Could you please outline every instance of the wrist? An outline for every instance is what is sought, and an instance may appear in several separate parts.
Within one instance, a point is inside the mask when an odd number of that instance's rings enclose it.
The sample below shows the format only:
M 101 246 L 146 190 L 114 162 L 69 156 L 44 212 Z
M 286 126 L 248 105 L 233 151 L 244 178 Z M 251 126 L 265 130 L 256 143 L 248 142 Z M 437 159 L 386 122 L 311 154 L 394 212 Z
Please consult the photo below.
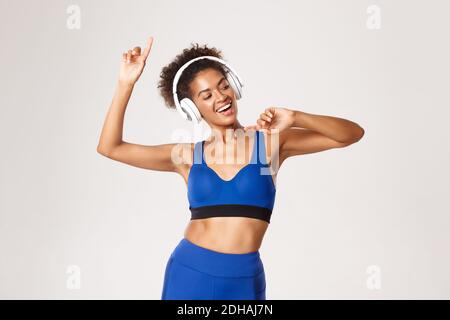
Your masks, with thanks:
M 304 123 L 304 119 L 305 113 L 301 111 L 297 110 L 293 110 L 292 121 L 292 127 L 303 127 Z
M 290 127 L 296 127 L 297 116 L 297 112 L 299 111 L 296 110 L 290 110 L 291 112 L 291 117 L 290 115 L 291 120 Z
M 120 88 L 127 89 L 131 89 L 133 88 L 135 83 L 133 82 L 118 80 L 117 86 Z

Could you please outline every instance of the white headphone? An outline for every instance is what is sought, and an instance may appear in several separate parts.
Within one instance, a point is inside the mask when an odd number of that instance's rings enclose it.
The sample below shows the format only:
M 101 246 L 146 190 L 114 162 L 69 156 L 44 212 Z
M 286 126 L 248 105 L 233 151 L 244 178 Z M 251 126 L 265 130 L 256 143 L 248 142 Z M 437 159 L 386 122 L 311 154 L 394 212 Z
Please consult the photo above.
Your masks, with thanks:
M 219 58 L 212 56 L 200 56 L 185 63 L 177 72 L 174 78 L 173 83 L 173 95 L 176 108 L 185 120 L 191 121 L 195 120 L 198 124 L 201 121 L 202 117 L 197 107 L 193 101 L 188 98 L 184 98 L 179 102 L 176 90 L 178 81 L 181 76 L 182 72 L 192 63 L 198 60 L 203 59 L 207 59 L 214 60 L 220 62 L 224 66 L 226 79 L 232 88 L 236 96 L 236 99 L 239 100 L 242 96 L 242 90 L 243 84 L 241 79 L 235 71 L 223 60 Z

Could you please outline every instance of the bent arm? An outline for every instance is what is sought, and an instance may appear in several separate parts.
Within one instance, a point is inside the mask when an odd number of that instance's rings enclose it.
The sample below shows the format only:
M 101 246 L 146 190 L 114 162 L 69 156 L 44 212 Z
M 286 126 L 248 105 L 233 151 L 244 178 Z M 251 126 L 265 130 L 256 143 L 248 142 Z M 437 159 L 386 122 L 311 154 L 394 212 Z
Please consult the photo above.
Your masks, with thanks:
M 280 149 L 285 158 L 298 155 L 323 151 L 330 149 L 346 147 L 360 140 L 364 134 L 364 129 L 354 122 L 349 120 L 336 117 L 306 113 L 296 110 L 294 113 L 294 118 L 292 127 L 280 133 Z
M 134 84 L 131 84 L 118 82 L 110 109 L 108 111 L 102 130 L 97 148 L 97 152 L 111 159 L 134 166 L 146 169 L 165 171 L 177 171 L 178 168 L 172 157 L 172 150 L 177 145 L 181 146 L 184 144 L 166 144 L 150 146 L 135 144 L 123 141 L 123 129 L 124 117 L 127 105 L 133 90 Z

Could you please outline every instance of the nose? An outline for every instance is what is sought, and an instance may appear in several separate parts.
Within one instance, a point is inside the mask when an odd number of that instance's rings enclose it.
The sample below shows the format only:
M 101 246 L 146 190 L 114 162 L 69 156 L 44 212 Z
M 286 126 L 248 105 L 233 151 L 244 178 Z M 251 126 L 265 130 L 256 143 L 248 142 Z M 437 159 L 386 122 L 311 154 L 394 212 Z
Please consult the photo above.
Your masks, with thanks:
M 228 98 L 228 96 L 220 91 L 221 90 L 217 90 L 216 93 L 216 99 L 218 103 L 220 103 L 227 100 Z

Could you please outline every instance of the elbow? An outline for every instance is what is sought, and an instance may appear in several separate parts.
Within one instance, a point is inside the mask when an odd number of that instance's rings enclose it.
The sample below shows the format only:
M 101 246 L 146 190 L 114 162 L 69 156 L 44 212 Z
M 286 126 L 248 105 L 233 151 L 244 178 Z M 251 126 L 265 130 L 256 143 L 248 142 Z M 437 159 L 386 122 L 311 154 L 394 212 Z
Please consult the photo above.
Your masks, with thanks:
M 355 143 L 362 139 L 362 136 L 363 138 L 365 132 L 363 128 L 358 126 L 357 132 L 353 134 L 351 138 L 345 139 L 345 141 L 340 142 L 339 148 L 340 147 L 345 147 Z
M 357 141 L 361 140 L 365 133 L 364 129 L 362 127 L 358 126 L 358 135 L 357 133 L 356 141 L 354 142 L 359 142 Z
M 107 145 L 99 143 L 97 147 L 97 153 L 98 153 L 106 157 L 111 158 L 113 153 L 114 153 L 118 146 L 119 148 L 120 144 L 109 144 Z
M 100 145 L 98 145 L 97 148 L 97 153 L 98 153 L 106 157 L 109 157 L 109 153 L 111 153 L 106 149 Z
M 348 139 L 347 143 L 352 144 L 357 142 L 363 138 L 365 132 L 363 128 L 359 126 L 357 126 L 357 127 L 354 134 L 353 133 L 352 138 Z

